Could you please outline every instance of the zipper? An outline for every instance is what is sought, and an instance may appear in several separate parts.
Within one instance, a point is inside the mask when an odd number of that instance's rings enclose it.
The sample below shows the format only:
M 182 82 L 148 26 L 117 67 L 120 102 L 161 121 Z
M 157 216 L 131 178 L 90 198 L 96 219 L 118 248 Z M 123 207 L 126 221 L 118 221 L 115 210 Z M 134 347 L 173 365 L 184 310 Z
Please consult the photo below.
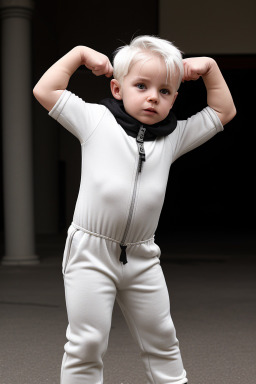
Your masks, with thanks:
M 120 260 L 123 264 L 127 264 L 126 251 L 127 246 L 126 243 L 126 238 L 131 225 L 132 218 L 135 205 L 139 175 L 141 173 L 142 169 L 142 165 L 146 160 L 144 148 L 144 137 L 146 129 L 142 126 L 141 125 L 138 135 L 136 139 L 138 147 L 139 156 L 136 173 L 134 183 L 133 190 L 129 212 L 124 232 L 123 237 L 120 244 L 121 251 Z

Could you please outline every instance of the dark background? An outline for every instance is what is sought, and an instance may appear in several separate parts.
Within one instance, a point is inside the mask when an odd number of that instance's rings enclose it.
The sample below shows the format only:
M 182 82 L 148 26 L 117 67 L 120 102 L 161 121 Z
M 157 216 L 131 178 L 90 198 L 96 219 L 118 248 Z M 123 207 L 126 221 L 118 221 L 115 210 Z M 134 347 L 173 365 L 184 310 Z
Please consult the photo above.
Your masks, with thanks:
M 237 116 L 226 126 L 224 131 L 202 146 L 178 159 L 172 166 L 163 210 L 157 235 L 164 238 L 170 233 L 194 232 L 209 233 L 221 233 L 244 234 L 253 233 L 255 226 L 255 172 L 254 107 L 256 54 L 246 54 L 220 55 L 205 52 L 216 59 L 231 90 L 237 109 Z M 40 0 L 35 2 L 32 24 L 33 86 L 50 65 L 76 45 L 87 45 L 111 57 L 114 50 L 119 46 L 129 42 L 132 37 L 143 34 L 159 34 L 158 0 L 119 2 L 121 1 L 102 2 L 60 1 Z M 72 135 L 47 116 L 47 112 L 33 99 L 34 117 L 34 138 L 35 210 L 36 233 L 65 233 L 71 220 L 80 182 L 80 144 Z M 87 101 L 96 102 L 110 94 L 108 78 L 97 78 L 84 69 L 80 69 L 73 75 L 68 88 Z M 203 83 L 199 81 L 182 84 L 173 109 L 179 119 L 183 119 L 198 111 L 206 105 L 206 95 Z M 57 179 L 56 202 L 53 207 L 48 201 L 51 191 L 46 192 L 47 167 L 52 167 L 47 150 L 53 145 L 57 170 Z M 51 228 L 46 224 L 56 220 L 56 225 Z M 2 218 L 0 231 L 4 231 Z M 1 194 L 1 204 L 3 213 L 3 198 Z

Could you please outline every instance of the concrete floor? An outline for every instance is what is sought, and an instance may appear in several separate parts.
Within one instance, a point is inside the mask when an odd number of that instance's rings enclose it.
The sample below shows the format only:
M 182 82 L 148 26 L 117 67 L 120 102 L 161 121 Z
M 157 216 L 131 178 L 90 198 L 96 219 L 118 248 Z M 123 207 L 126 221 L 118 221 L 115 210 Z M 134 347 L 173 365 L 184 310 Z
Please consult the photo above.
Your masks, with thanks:
M 167 238 L 162 239 L 162 264 L 170 294 L 172 314 L 180 343 L 185 368 L 188 374 L 189 384 L 255 384 L 256 380 L 256 267 L 255 240 L 250 236 L 220 236 L 217 243 L 208 236 L 186 237 L 177 235 L 172 243 L 168 243 Z M 1 266 L 0 271 L 0 384 L 58 384 L 67 321 L 65 309 L 63 282 L 61 272 L 61 254 L 64 243 L 54 238 L 46 240 L 42 237 L 39 241 L 38 251 L 41 256 L 41 263 L 37 266 L 15 267 Z M 139 352 L 130 335 L 119 309 L 115 306 L 108 353 L 105 357 L 105 384 L 145 384 L 143 368 L 140 361 Z

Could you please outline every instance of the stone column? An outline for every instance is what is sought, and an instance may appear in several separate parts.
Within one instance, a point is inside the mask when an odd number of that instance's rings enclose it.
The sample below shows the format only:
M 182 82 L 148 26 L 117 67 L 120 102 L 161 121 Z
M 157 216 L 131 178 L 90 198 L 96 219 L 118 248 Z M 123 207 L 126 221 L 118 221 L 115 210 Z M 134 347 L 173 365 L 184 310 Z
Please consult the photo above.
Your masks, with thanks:
M 1 55 L 2 77 L 2 113 L 3 135 L 4 189 L 5 235 L 5 255 L 3 259 L 3 264 L 13 265 L 34 264 L 39 262 L 35 252 L 34 228 L 33 175 L 32 136 L 32 93 L 31 76 L 32 72 L 31 63 L 31 35 L 30 22 L 34 5 L 33 0 L 0 0 L 0 12 L 2 28 L 2 50 Z

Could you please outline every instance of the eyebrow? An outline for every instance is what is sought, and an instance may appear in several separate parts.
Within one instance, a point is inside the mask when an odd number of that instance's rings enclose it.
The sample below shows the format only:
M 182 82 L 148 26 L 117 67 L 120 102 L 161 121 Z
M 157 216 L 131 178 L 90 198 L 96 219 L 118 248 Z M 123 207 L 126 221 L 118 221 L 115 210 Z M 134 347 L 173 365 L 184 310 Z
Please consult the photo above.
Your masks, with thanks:
M 152 79 L 149 77 L 137 76 L 136 78 L 135 76 L 135 81 L 149 81 Z
M 151 81 L 151 77 L 140 76 L 136 76 L 138 77 L 135 77 L 134 81 Z M 165 83 L 163 84 L 162 85 L 162 86 L 166 86 L 171 87 L 171 84 L 169 83 Z

